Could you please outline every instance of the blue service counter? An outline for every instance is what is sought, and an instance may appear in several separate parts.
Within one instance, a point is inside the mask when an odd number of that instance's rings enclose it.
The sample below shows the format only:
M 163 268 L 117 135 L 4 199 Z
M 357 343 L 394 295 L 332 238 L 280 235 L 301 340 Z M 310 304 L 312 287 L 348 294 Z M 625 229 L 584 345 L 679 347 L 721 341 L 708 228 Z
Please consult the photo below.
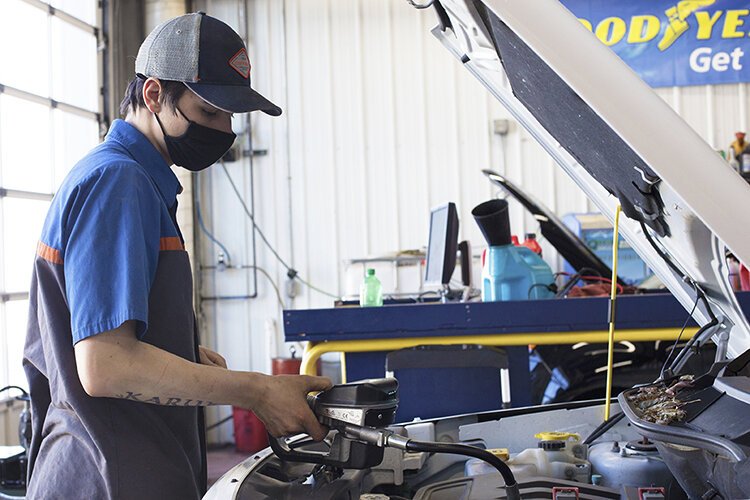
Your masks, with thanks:
M 499 339 L 492 345 L 502 345 L 502 336 L 515 341 L 505 348 L 508 353 L 513 406 L 522 406 L 530 403 L 528 395 L 530 391 L 528 348 L 518 342 L 519 334 L 527 335 L 523 342 L 527 344 L 562 343 L 575 343 L 581 332 L 602 332 L 608 329 L 608 297 L 497 302 L 447 303 L 388 305 L 377 308 L 344 307 L 339 308 L 284 311 L 285 341 L 320 343 L 345 341 L 353 346 L 356 342 L 378 339 L 406 339 L 452 337 L 471 337 L 491 335 Z M 671 329 L 671 339 L 686 320 L 687 312 L 671 294 L 648 294 L 617 297 L 616 330 L 637 336 L 639 331 L 657 332 Z M 346 369 L 347 381 L 383 376 L 385 352 L 352 352 L 346 356 Z M 750 312 L 750 291 L 737 294 L 742 309 Z M 641 337 L 630 339 L 619 336 L 617 340 L 655 340 L 662 337 Z M 694 330 L 696 325 L 691 319 L 688 325 Z

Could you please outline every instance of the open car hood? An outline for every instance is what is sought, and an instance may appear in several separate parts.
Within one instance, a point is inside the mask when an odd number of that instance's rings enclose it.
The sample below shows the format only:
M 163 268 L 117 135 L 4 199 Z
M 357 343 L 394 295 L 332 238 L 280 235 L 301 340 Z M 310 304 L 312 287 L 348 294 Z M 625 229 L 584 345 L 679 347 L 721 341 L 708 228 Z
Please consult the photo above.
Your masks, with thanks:
M 613 221 L 618 203 L 623 207 L 619 231 L 689 312 L 697 302 L 696 285 L 703 292 L 717 321 L 704 333 L 718 343 L 720 354 L 733 358 L 750 349 L 750 328 L 729 284 L 725 255 L 727 249 L 743 262 L 750 263 L 750 235 L 737 220 L 750 211 L 750 186 L 610 49 L 602 44 L 558 0 L 437 0 L 432 4 L 440 19 L 432 34 L 500 101 L 586 193 L 604 215 Z M 699 325 L 707 325 L 712 319 L 704 301 L 698 301 L 693 316 Z

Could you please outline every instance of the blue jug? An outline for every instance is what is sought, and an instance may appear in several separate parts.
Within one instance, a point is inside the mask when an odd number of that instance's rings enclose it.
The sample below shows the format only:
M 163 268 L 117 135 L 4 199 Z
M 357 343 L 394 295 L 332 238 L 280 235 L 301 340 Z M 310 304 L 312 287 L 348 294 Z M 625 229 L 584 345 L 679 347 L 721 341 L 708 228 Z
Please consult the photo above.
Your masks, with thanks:
M 489 245 L 482 272 L 482 301 L 519 300 L 550 298 L 554 295 L 549 287 L 554 281 L 554 276 L 550 267 L 541 257 L 526 247 L 517 247 L 512 244 L 507 200 L 494 199 L 481 204 L 474 208 L 472 213 Z

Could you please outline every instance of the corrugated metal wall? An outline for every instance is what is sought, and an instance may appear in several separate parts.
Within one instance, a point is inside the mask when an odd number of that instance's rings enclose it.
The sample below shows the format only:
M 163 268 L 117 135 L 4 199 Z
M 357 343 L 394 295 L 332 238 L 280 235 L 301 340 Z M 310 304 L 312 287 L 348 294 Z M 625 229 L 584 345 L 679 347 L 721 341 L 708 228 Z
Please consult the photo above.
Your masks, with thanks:
M 480 171 L 488 167 L 504 173 L 560 214 L 589 211 L 590 205 L 582 193 L 515 122 L 505 136 L 493 134 L 493 122 L 509 116 L 429 33 L 436 22 L 432 11 L 417 11 L 402 0 L 210 0 L 198 5 L 244 32 L 245 16 L 249 27 L 253 86 L 284 108 L 283 117 L 273 118 L 257 113 L 252 116 L 254 149 L 267 149 L 268 153 L 254 159 L 256 220 L 280 255 L 306 279 L 322 289 L 338 294 L 345 290 L 344 260 L 422 247 L 427 241 L 429 208 L 448 201 L 458 203 L 462 236 L 478 248 L 484 243 L 469 213 L 474 206 L 496 194 Z M 227 357 L 233 368 L 268 371 L 271 357 L 281 352 L 281 316 L 275 291 L 261 275 L 258 299 L 203 302 L 204 336 Z M 748 109 L 746 84 L 657 90 L 714 148 L 726 149 L 736 129 L 746 129 Z M 205 173 L 202 192 L 207 223 L 229 248 L 236 264 L 247 264 L 251 258 L 252 232 L 219 167 Z M 204 271 L 204 295 L 241 295 L 252 289 L 247 270 Z M 258 265 L 269 272 L 284 293 L 286 270 L 258 240 Z M 330 306 L 331 299 L 305 287 L 287 306 L 301 308 Z M 535 222 L 516 206 L 510 209 L 514 233 L 536 230 Z M 227 166 L 249 199 L 249 166 L 246 160 Z M 204 241 L 201 249 L 203 265 L 214 263 L 217 250 Z M 545 247 L 545 257 L 554 268 L 560 264 L 551 249 Z M 222 441 L 230 435 L 226 429 L 210 439 Z

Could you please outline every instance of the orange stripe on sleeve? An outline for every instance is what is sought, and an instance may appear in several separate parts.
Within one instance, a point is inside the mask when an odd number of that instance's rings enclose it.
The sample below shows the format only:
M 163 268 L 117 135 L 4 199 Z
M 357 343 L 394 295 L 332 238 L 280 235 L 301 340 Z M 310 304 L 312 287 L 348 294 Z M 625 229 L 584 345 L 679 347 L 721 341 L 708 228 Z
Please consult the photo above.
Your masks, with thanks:
M 184 250 L 185 248 L 182 242 L 179 237 L 165 237 L 160 239 L 160 251 L 169 251 Z
M 63 264 L 63 261 L 60 250 L 55 249 L 46 245 L 39 240 L 37 248 L 37 255 L 43 259 L 51 263 L 56 264 Z

